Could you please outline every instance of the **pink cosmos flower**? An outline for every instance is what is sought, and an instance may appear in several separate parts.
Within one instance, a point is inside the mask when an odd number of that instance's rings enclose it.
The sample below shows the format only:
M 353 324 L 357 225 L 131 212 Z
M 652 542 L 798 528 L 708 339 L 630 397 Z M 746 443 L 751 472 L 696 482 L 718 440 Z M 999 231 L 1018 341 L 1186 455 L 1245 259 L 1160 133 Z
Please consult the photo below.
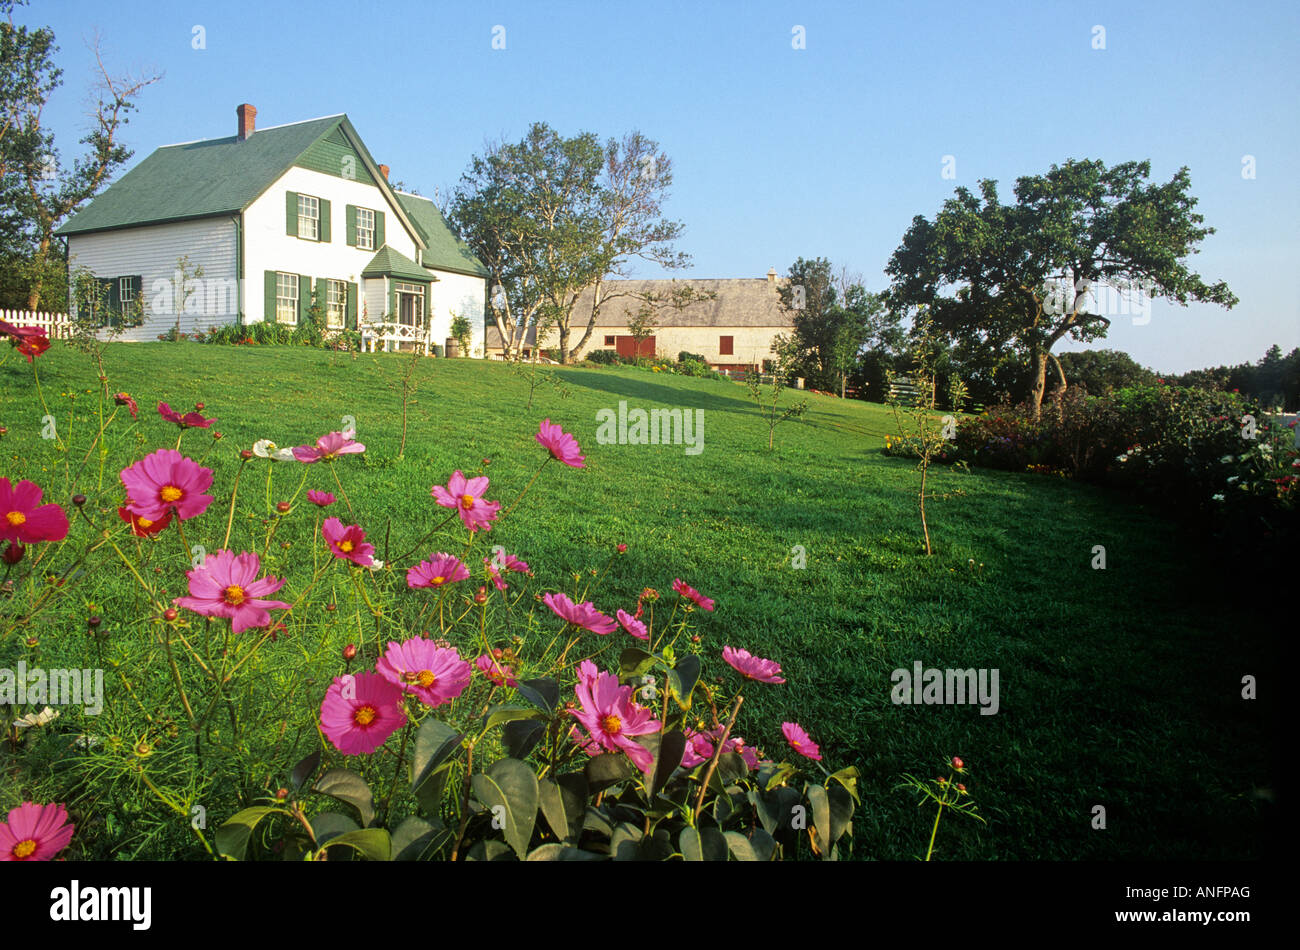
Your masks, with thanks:
M 172 409 L 167 402 L 159 402 L 157 409 L 158 413 L 164 420 L 172 422 L 183 428 L 193 427 L 198 428 L 208 428 L 215 422 L 216 418 L 205 418 L 197 411 L 188 412 L 183 415 Z
M 447 584 L 468 579 L 470 575 L 467 567 L 453 555 L 439 552 L 430 560 L 425 561 L 407 570 L 407 586 L 414 588 L 440 587 Z
M 50 344 L 47 335 L 47 331 L 43 328 L 31 325 L 19 327 L 0 319 L 0 334 L 10 337 L 11 343 L 26 357 L 28 362 L 32 363 L 35 356 L 40 355 L 49 349 Z
M 359 566 L 366 567 L 373 563 L 374 545 L 364 542 L 365 532 L 357 525 L 344 526 L 339 518 L 329 518 L 324 523 L 321 530 L 322 535 L 336 558 L 346 559 Z
M 660 723 L 654 719 L 651 711 L 632 702 L 633 687 L 620 685 L 616 675 L 600 672 L 592 682 L 581 678 L 574 694 L 580 699 L 581 707 L 569 711 L 587 731 L 592 742 L 609 752 L 624 752 L 642 772 L 648 772 L 653 765 L 653 756 L 648 749 L 633 740 L 633 736 L 648 734 L 659 731 Z
M 336 748 L 348 756 L 373 752 L 406 723 L 407 718 L 400 706 L 402 690 L 379 674 L 367 672 L 336 678 L 326 692 L 320 712 L 322 730 Z
M 114 395 L 115 404 L 128 406 L 127 407 L 133 420 L 138 417 L 138 408 L 134 399 L 128 394 L 124 392 L 119 392 Z
M 461 470 L 456 470 L 446 486 L 437 485 L 432 488 L 431 493 L 438 505 L 457 509 L 464 524 L 472 532 L 482 528 L 488 531 L 501 506 L 499 502 L 489 502 L 483 497 L 490 481 L 485 475 L 466 480 Z
M 713 600 L 703 596 L 697 591 L 683 582 L 679 578 L 674 580 L 672 588 L 682 596 L 692 601 L 706 611 L 713 611 L 715 603 Z
M 26 802 L 8 812 L 8 823 L 0 822 L 0 861 L 48 861 L 68 845 L 75 831 L 75 825 L 69 822 L 65 807 L 61 804 L 40 805 L 30 802 Z
M 782 732 L 793 749 L 801 755 L 814 760 L 822 760 L 818 745 L 814 743 L 803 728 L 796 723 L 785 721 L 782 725 Z
M 401 643 L 390 641 L 386 653 L 377 661 L 376 670 L 380 675 L 403 690 L 414 695 L 427 706 L 434 707 L 450 702 L 459 697 L 469 684 L 472 672 L 470 664 L 462 659 L 454 648 L 438 646 L 434 641 L 422 636 Z
M 616 612 L 617 620 L 627 633 L 641 640 L 648 640 L 649 638 L 647 629 L 645 624 L 623 610 L 619 608 Z
M 599 612 L 591 601 L 575 605 L 565 594 L 545 594 L 543 599 L 547 606 L 560 618 L 579 627 L 601 635 L 608 635 L 618 628 L 615 620 Z
M 707 734 L 698 733 L 688 728 L 684 731 L 687 741 L 681 764 L 683 768 L 691 769 L 710 760 L 713 756 L 715 751 L 714 745 Z
M 585 456 L 580 454 L 581 449 L 573 435 L 565 433 L 558 424 L 552 424 L 548 417 L 540 425 L 536 440 L 549 450 L 552 457 L 571 467 L 580 468 L 585 467 Z
M 274 608 L 287 609 L 291 604 L 261 598 L 278 590 L 286 583 L 283 579 L 269 575 L 259 580 L 260 560 L 255 553 L 246 552 L 236 555 L 226 549 L 204 557 L 203 566 L 187 572 L 190 596 L 175 598 L 173 603 L 205 616 L 224 618 L 232 620 L 232 632 L 238 634 L 251 627 L 266 627 L 272 622 L 268 610 Z
M 756 750 L 748 746 L 743 738 L 733 733 L 722 746 L 722 752 L 732 752 L 741 756 L 750 770 L 755 770 L 758 766 L 758 756 Z M 720 725 L 703 734 L 714 743 L 720 740 L 726 728 Z
M 726 662 L 744 676 L 755 681 L 774 684 L 786 683 L 785 679 L 779 675 L 781 671 L 780 666 L 775 661 L 754 657 L 746 650 L 723 646 L 722 657 Z
M 24 545 L 41 541 L 61 541 L 67 536 L 69 529 L 68 519 L 60 505 L 54 503 L 40 504 L 43 493 L 42 489 L 32 481 L 22 480 L 12 487 L 8 478 L 0 477 L 0 539 L 6 539 L 13 543 Z
M 302 463 L 313 463 L 319 461 L 332 461 L 341 455 L 363 453 L 366 445 L 354 441 L 355 430 L 350 429 L 343 432 L 332 432 L 319 438 L 314 446 L 303 445 L 292 449 L 293 456 Z
M 336 499 L 335 495 L 331 493 L 313 489 L 307 491 L 307 497 L 310 502 L 320 507 L 326 507 L 334 503 Z
M 170 508 L 174 508 L 179 519 L 185 520 L 202 514 L 212 502 L 212 496 L 203 493 L 213 484 L 213 470 L 201 466 L 174 449 L 161 449 L 121 471 L 120 477 L 129 494 L 127 507 L 133 514 L 158 522 Z
M 150 537 L 159 533 L 169 525 L 174 513 L 172 509 L 168 509 L 165 515 L 160 520 L 155 521 L 135 515 L 124 507 L 119 507 L 118 512 L 121 519 L 131 525 L 132 534 L 137 537 Z
M 475 665 L 490 681 L 499 686 L 517 686 L 517 682 L 513 668 L 507 664 L 495 659 L 489 654 L 483 654 L 476 659 Z

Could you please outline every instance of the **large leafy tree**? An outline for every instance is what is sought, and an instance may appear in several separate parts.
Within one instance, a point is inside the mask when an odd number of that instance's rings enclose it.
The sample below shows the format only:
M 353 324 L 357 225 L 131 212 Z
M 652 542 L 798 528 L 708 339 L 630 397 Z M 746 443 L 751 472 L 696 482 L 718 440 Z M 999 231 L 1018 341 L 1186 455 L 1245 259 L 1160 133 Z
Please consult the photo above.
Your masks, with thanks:
M 92 47 L 100 77 L 93 88 L 92 129 L 80 140 L 86 151 L 69 166 L 63 162 L 52 131 L 43 123 L 43 110 L 51 94 L 61 83 L 61 71 L 53 65 L 53 34 L 47 29 L 31 31 L 14 25 L 10 16 L 0 27 L 0 244 L 0 251 L 26 287 L 26 308 L 38 309 L 51 283 L 57 283 L 64 262 L 54 237 L 54 230 L 104 186 L 133 153 L 120 140 L 138 94 L 161 76 L 113 76 L 106 67 L 97 42 Z M 0 12 L 11 15 L 13 2 L 0 3 Z
M 1064 388 L 1066 375 L 1051 350 L 1065 336 L 1085 342 L 1106 336 L 1111 317 L 1088 310 L 1098 287 L 1168 298 L 1186 306 L 1190 300 L 1213 302 L 1231 308 L 1238 300 L 1223 282 L 1208 284 L 1185 263 L 1213 229 L 1202 226 L 1185 166 L 1167 184 L 1149 182 L 1150 162 L 1126 162 L 1108 169 L 1102 162 L 1085 160 L 1054 165 L 1046 175 L 1020 177 L 1015 186 L 1015 204 L 1002 204 L 995 180 L 981 180 L 978 195 L 960 187 L 932 220 L 917 215 L 888 265 L 890 304 L 896 308 L 928 307 L 937 327 L 968 352 L 982 352 L 995 363 L 999 353 L 1013 352 L 1028 368 L 1031 379 L 1030 399 L 1036 415 L 1041 407 L 1050 359 Z
M 781 308 L 792 316 L 797 354 L 795 372 L 813 381 L 815 386 L 838 389 L 843 397 L 848 378 L 854 371 L 864 350 L 889 351 L 902 343 L 898 316 L 885 308 L 882 296 L 866 290 L 860 277 L 842 268 L 836 273 L 830 261 L 823 258 L 808 260 L 799 257 L 789 268 L 786 282 L 777 289 Z
M 561 363 L 589 341 L 600 307 L 613 296 L 604 292 L 607 279 L 624 275 L 624 266 L 635 256 L 668 267 L 683 267 L 688 259 L 671 248 L 682 227 L 660 217 L 660 205 L 672 180 L 671 163 L 654 142 L 635 132 L 603 145 L 589 132 L 566 139 L 543 123 L 535 123 L 520 143 L 492 145 L 483 157 L 474 157 L 450 204 L 450 221 L 491 272 L 494 286 L 489 310 L 510 354 L 518 351 L 529 327 L 538 327 L 538 340 L 552 327 L 557 333 Z M 580 295 L 593 287 L 592 306 L 581 313 L 574 312 Z

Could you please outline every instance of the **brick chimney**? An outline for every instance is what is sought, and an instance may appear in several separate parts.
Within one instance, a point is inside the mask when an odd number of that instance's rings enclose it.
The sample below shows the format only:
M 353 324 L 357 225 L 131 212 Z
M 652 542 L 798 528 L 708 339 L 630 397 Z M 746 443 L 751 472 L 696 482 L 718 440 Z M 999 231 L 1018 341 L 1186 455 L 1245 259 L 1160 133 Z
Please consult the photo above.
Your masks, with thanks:
M 767 280 L 770 288 L 774 288 L 777 280 L 777 273 L 774 267 L 767 272 Z
M 389 180 L 390 167 L 381 163 L 378 168 L 385 182 Z
M 238 121 L 237 130 L 238 140 L 243 141 L 251 137 L 255 130 L 255 122 L 257 111 L 253 105 L 245 103 L 238 106 L 236 110 Z

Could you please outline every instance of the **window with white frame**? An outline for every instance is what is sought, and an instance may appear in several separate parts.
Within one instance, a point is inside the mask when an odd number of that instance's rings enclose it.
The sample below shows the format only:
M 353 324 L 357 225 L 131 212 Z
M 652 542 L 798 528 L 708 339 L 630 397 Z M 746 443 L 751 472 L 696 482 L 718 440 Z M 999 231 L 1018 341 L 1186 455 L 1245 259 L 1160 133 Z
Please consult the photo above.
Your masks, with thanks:
M 397 322 L 403 325 L 413 327 L 422 327 L 424 315 L 424 286 L 417 284 L 402 282 L 394 282 L 394 288 L 397 299 Z
M 298 237 L 318 241 L 320 235 L 319 226 L 320 210 L 318 197 L 299 194 L 298 199 Z
M 296 325 L 298 317 L 299 295 L 299 277 L 295 274 L 277 273 L 276 322 Z
M 369 250 L 374 250 L 375 234 L 375 211 L 368 209 L 356 208 L 356 237 L 358 249 Z
M 336 280 L 328 280 L 327 285 L 325 305 L 326 321 L 327 328 L 344 328 L 346 319 L 347 289 L 345 282 Z
M 119 292 L 119 298 L 124 312 L 134 301 L 135 297 L 134 278 L 129 276 L 118 278 Z

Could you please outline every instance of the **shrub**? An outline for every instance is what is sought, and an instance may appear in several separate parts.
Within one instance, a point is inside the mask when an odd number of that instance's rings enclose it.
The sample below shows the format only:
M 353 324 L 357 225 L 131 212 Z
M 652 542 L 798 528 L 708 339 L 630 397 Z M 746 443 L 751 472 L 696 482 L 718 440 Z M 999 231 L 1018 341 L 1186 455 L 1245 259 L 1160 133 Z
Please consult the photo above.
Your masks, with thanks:
M 680 351 L 677 358 L 679 363 L 684 363 L 690 361 L 695 361 L 707 364 L 707 358 L 700 354 L 693 353 L 686 351 Z
M 591 363 L 602 365 L 618 365 L 624 361 L 622 359 L 615 350 L 603 349 L 589 351 L 586 356 L 586 360 Z

